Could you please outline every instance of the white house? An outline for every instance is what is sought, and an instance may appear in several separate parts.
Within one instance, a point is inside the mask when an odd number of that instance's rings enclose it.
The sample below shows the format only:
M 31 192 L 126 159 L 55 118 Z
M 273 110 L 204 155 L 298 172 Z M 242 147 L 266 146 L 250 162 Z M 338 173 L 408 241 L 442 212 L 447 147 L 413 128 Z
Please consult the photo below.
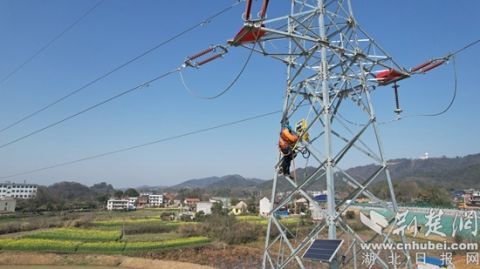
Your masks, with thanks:
M 163 204 L 163 195 L 155 194 L 150 194 L 149 197 L 149 205 L 155 207 L 157 207 Z
M 107 210 L 127 210 L 132 208 L 129 208 L 129 200 L 127 199 L 109 199 L 107 202 Z
M 16 200 L 12 198 L 8 197 L 10 198 L 0 198 L 0 212 L 2 213 L 11 212 L 15 212 Z
M 211 210 L 213 203 L 211 202 L 197 202 L 196 205 L 196 211 L 197 213 L 201 211 L 203 211 L 205 215 L 210 215 L 212 213 Z
M 17 183 L 5 182 L 7 183 L 0 183 L 0 198 L 9 197 L 14 198 L 27 199 L 36 197 L 38 185 L 34 184 L 20 183 L 21 184 Z
M 265 197 L 259 201 L 259 212 L 260 216 L 264 216 L 264 217 L 268 216 L 269 213 L 271 209 L 272 205 L 269 199 Z
M 138 197 L 129 197 L 128 200 L 129 200 L 129 204 L 134 205 L 136 204 Z

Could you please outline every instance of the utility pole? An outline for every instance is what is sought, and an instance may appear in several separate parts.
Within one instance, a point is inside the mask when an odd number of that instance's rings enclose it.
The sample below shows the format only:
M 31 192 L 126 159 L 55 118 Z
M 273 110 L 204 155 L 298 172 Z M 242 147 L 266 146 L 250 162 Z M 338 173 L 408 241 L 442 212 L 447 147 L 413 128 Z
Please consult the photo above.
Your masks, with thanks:
M 280 175 L 281 156 L 275 168 L 271 197 L 272 207 L 269 215 L 262 268 L 306 268 L 306 264 L 314 264 L 319 261 L 305 259 L 304 255 L 315 240 L 320 239 L 334 240 L 339 239 L 346 243 L 340 246 L 335 257 L 327 262 L 329 268 L 357 268 L 363 262 L 358 257 L 364 254 L 360 246 L 366 242 L 384 243 L 393 242 L 392 231 L 398 221 L 394 218 L 388 219 L 388 224 L 366 240 L 366 234 L 359 234 L 342 215 L 355 204 L 356 198 L 365 198 L 377 204 L 379 213 L 389 212 L 396 216 L 398 209 L 387 163 L 385 159 L 371 94 L 386 85 L 409 76 L 408 72 L 400 67 L 360 26 L 354 17 L 350 0 L 290 0 L 290 14 L 271 18 L 267 16 L 268 0 L 264 0 L 257 19 L 251 19 L 253 1 L 247 0 L 244 26 L 233 39 L 229 41 L 229 45 L 243 47 L 280 61 L 286 65 L 287 77 L 281 125 L 307 122 L 306 126 L 297 130 L 300 140 L 295 146 L 296 151 L 302 155 L 296 157 L 294 166 L 304 171 L 303 175 L 293 172 L 291 176 Z M 276 213 L 292 203 L 298 197 L 303 197 L 309 202 L 311 210 L 325 217 L 314 219 L 315 224 L 307 234 L 292 240 L 292 233 Z M 346 172 L 345 166 L 353 159 L 377 165 L 367 178 L 358 178 Z M 366 254 L 373 257 L 371 268 L 390 268 L 388 257 L 391 252 L 367 250 Z M 395 261 L 397 268 L 412 268 L 409 252 L 405 251 Z M 388 187 L 390 197 L 382 200 L 370 190 L 373 184 Z M 327 192 L 326 211 L 323 203 L 316 200 L 312 193 L 323 187 Z M 398 236 L 405 243 L 407 238 Z

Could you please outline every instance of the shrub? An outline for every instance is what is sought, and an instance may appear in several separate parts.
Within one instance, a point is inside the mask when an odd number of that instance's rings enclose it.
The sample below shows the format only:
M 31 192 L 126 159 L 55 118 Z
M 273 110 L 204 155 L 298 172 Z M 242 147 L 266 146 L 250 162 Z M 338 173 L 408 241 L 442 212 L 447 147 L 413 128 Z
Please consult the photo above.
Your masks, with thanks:
M 187 237 L 198 236 L 202 234 L 202 227 L 201 229 L 200 225 L 192 224 L 185 224 L 187 225 L 182 225 L 178 227 L 177 232 L 179 234 L 183 237 Z
M 162 212 L 160 216 L 161 219 L 165 221 L 170 221 L 175 219 L 175 213 L 173 212 Z
M 206 216 L 204 212 L 202 211 L 198 211 L 200 212 L 195 213 L 195 218 L 194 216 L 195 221 L 199 222 L 203 222 L 206 218 Z
M 177 228 L 176 227 L 175 225 L 160 224 L 142 223 L 141 224 L 131 225 L 126 226 L 125 229 L 125 234 L 135 234 L 154 233 L 165 233 L 173 231 Z
M 228 244 L 242 244 L 254 241 L 258 239 L 261 229 L 259 226 L 246 222 L 240 222 L 233 225 L 231 230 L 227 233 L 223 239 L 224 242 Z
M 462 235 L 458 233 L 456 233 L 454 237 L 454 242 L 458 244 L 463 243 L 464 239 Z
M 72 219 L 66 222 L 65 221 L 64 227 L 88 227 L 92 226 L 92 222 L 94 218 L 94 215 L 92 214 L 88 214 L 75 219 Z
M 351 220 L 355 219 L 355 212 L 350 210 L 348 211 L 346 211 L 345 215 L 346 219 L 350 219 Z
M 228 215 L 210 215 L 204 223 L 200 224 L 200 232 L 207 235 L 211 238 L 219 240 L 228 244 L 239 244 L 254 241 L 258 238 L 262 230 L 262 226 L 255 221 L 251 222 L 250 221 L 238 222 L 234 216 Z
M 217 239 L 223 241 L 227 238 L 232 229 L 232 227 L 236 222 L 236 217 L 229 215 L 210 215 L 201 225 L 202 232 L 208 236 L 208 237 Z

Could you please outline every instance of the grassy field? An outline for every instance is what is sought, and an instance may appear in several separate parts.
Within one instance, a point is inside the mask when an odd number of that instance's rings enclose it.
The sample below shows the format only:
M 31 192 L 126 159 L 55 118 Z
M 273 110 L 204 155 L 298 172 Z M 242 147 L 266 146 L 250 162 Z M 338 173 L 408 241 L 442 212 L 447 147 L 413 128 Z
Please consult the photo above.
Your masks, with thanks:
M 45 239 L 23 238 L 18 239 L 14 238 L 8 238 L 6 239 L 0 239 L 0 249 L 3 250 L 31 251 L 36 251 L 57 252 L 64 253 L 71 252 L 75 252 L 78 247 L 82 242 L 80 241 L 73 241 L 55 240 Z
M 179 237 L 178 233 L 174 231 L 175 232 L 161 233 L 146 233 L 127 235 L 125 236 L 127 241 L 130 242 L 141 242 L 158 241 L 169 240 L 174 239 Z
M 154 242 L 135 242 L 127 243 L 125 250 L 126 252 L 145 251 L 157 250 L 164 249 L 196 246 L 203 245 L 209 243 L 211 240 L 206 237 L 197 236 L 197 237 L 184 238 L 180 238 L 162 241 Z
M 32 233 L 26 237 L 40 239 L 63 240 L 70 241 L 68 240 L 79 241 L 115 241 L 120 239 L 121 235 L 121 231 L 110 231 L 91 229 L 67 228 L 57 228 L 53 229 L 50 229 L 43 231 Z
M 179 238 L 156 241 L 136 241 L 132 242 L 118 241 L 93 242 L 77 241 L 68 241 L 59 239 L 55 240 L 49 239 L 25 238 L 15 238 L 0 239 L 0 250 L 31 251 L 69 253 L 77 252 L 82 253 L 100 253 L 104 254 L 119 253 L 128 253 L 142 251 L 149 251 L 162 249 L 166 249 L 196 246 L 208 244 L 212 241 L 206 237 L 200 237 Z

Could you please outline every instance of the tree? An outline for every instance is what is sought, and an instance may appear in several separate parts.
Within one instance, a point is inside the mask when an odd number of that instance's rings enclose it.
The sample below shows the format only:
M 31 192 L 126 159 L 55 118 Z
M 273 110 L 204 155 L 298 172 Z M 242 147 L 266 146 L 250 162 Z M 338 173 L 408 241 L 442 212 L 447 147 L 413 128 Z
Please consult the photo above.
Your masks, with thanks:
M 132 197 L 138 197 L 139 195 L 138 191 L 132 188 L 128 188 L 130 189 L 127 189 L 124 193 L 125 196 Z
M 198 211 L 200 212 L 196 212 L 195 215 L 195 221 L 199 222 L 203 222 L 205 220 L 206 216 L 204 212 L 202 211 Z
M 411 202 L 415 200 L 418 196 L 418 191 L 421 187 L 416 183 L 418 182 L 410 181 L 402 184 L 399 184 L 397 197 L 403 202 Z
M 114 194 L 114 190 L 112 186 L 103 182 L 95 184 L 91 187 L 75 182 L 59 182 L 48 186 L 38 186 L 36 196 L 31 199 L 19 200 L 18 205 L 18 209 L 26 212 L 50 210 L 59 210 L 86 209 L 101 208 L 105 207 L 107 200 Z M 119 197 L 123 196 L 123 191 L 119 191 L 115 194 Z
M 211 208 L 212 215 L 226 215 L 227 211 L 223 209 L 223 203 L 220 201 L 213 203 L 212 207 Z
M 231 201 L 231 205 L 233 206 L 237 205 L 240 201 L 240 200 L 236 198 L 232 198 Z
M 253 214 L 257 214 L 258 212 L 257 202 L 254 196 L 252 195 L 247 201 L 247 209 L 249 213 Z
M 449 207 L 453 204 L 452 203 L 449 193 L 444 189 L 437 186 L 430 186 L 425 189 L 419 194 L 419 200 L 422 202 L 426 203 L 431 206 L 445 207 Z
M 114 195 L 114 197 L 119 198 L 120 198 L 124 195 L 123 191 L 119 190 L 115 190 Z
M 96 193 L 107 194 L 111 195 L 114 191 L 114 189 L 112 185 L 105 182 L 100 182 L 102 183 L 97 183 L 90 187 L 91 190 Z
M 182 200 L 183 200 L 186 198 L 197 198 L 201 199 L 202 198 L 203 190 L 199 188 L 190 189 L 186 188 L 184 188 L 179 190 L 177 195 L 177 199 Z
M 102 205 L 106 204 L 109 198 L 109 195 L 105 194 L 99 194 L 101 195 L 97 195 L 95 199 L 96 201 Z

